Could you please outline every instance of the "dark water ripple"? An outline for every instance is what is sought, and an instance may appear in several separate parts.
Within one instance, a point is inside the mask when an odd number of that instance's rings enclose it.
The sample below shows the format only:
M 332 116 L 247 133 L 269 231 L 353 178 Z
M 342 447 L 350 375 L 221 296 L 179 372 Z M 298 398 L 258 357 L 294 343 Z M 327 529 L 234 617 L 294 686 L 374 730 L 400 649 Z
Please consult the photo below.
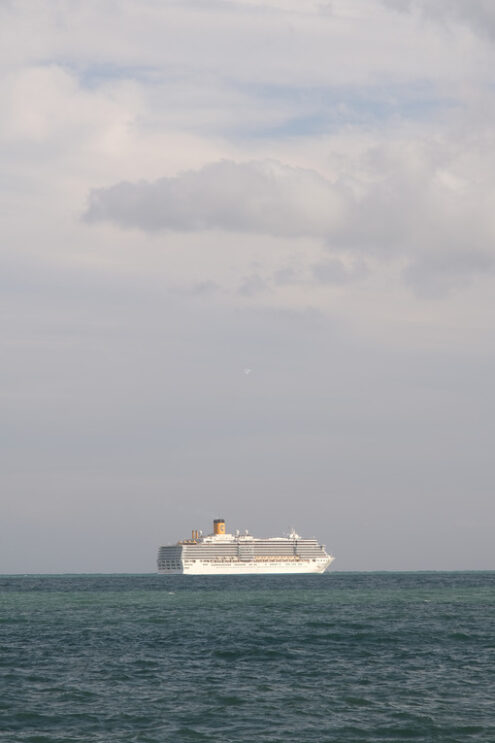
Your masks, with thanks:
M 495 573 L 329 574 L 321 576 L 164 577 L 160 576 L 50 576 L 0 577 L 0 739 L 9 743 L 161 743 L 165 741 L 235 743 L 296 741 L 300 743 L 380 743 L 402 741 L 495 742 Z

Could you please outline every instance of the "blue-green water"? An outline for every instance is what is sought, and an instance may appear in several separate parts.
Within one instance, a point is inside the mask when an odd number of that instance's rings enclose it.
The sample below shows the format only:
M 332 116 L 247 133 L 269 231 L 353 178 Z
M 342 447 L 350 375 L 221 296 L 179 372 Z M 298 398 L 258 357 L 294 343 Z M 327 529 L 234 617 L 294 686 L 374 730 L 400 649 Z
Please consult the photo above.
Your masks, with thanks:
M 226 742 L 370 743 L 398 741 L 495 742 L 495 573 L 328 574 L 321 576 L 241 576 L 237 577 L 139 576 L 52 576 L 0 577 L 0 740 L 10 743 L 99 743 Z

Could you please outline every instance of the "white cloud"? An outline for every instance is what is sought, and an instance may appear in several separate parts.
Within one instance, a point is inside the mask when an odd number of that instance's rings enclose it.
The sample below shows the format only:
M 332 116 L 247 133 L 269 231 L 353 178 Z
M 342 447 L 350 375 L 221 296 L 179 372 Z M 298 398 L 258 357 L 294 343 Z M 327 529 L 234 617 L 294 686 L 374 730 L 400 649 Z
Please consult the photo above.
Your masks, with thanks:
M 442 43 L 432 30 L 418 29 L 404 17 L 390 13 L 379 1 L 333 0 L 330 12 L 322 12 L 327 4 L 318 2 L 186 2 L 142 0 L 122 0 L 117 6 L 90 1 L 76 4 L 66 0 L 54 4 L 46 0 L 35 3 L 20 1 L 0 5 L 0 22 L 3 34 L 0 56 L 6 66 L 19 65 L 59 64 L 76 71 L 89 84 L 98 84 L 100 80 L 126 77 L 155 83 L 165 79 L 202 83 L 199 87 L 227 80 L 264 86 L 271 84 L 298 85 L 368 85 L 380 80 L 387 83 L 429 75 L 434 67 L 436 79 L 452 80 L 482 68 L 476 54 L 462 60 L 448 53 L 448 42 Z
M 139 92 L 134 85 L 121 81 L 110 90 L 88 90 L 81 87 L 75 75 L 56 65 L 30 66 L 15 70 L 3 78 L 0 89 L 4 114 L 0 123 L 0 135 L 4 141 L 14 143 L 36 143 L 40 145 L 67 144 L 73 147 L 76 141 L 78 149 L 87 144 L 88 138 L 101 141 L 100 155 L 105 149 L 110 152 L 125 147 L 125 140 L 132 126 L 135 113 L 139 106 Z

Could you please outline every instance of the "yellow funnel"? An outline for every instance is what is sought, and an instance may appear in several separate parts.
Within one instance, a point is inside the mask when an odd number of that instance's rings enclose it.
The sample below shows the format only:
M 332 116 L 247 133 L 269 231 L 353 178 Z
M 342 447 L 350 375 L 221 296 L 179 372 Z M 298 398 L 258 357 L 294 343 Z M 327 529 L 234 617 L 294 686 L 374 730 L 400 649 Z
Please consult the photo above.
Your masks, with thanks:
M 215 519 L 213 523 L 214 531 L 214 535 L 220 535 L 225 534 L 225 523 L 224 519 Z

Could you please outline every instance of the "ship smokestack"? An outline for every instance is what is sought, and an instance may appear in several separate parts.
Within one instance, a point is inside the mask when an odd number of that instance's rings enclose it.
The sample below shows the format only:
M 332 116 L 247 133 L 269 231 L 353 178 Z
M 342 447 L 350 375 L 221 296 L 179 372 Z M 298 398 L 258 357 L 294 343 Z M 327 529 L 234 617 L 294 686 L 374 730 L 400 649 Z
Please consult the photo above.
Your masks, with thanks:
M 225 523 L 224 519 L 215 519 L 213 523 L 214 533 L 214 535 L 220 535 L 225 534 Z

